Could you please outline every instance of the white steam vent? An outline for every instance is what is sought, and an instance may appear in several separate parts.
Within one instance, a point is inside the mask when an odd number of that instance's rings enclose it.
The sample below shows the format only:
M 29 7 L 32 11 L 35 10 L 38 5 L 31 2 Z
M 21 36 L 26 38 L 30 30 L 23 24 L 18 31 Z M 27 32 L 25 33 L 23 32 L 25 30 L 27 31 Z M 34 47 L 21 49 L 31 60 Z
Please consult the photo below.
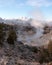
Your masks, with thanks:
M 37 7 L 31 11 L 30 11 L 29 15 L 30 13 L 30 15 L 33 19 L 31 23 L 32 26 L 37 26 L 35 27 L 39 26 L 37 27 L 43 27 L 43 25 L 45 22 L 45 18 L 43 14 L 43 13 L 40 8 Z

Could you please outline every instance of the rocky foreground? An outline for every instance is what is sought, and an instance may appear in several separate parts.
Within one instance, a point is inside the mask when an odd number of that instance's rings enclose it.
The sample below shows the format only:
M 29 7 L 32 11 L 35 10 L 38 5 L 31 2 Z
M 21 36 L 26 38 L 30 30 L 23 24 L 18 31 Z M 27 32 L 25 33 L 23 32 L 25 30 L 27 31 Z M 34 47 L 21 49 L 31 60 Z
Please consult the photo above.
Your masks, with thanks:
M 0 65 L 45 65 L 49 64 L 50 65 L 50 64 L 52 61 L 52 57 L 49 56 L 49 53 L 47 48 L 43 48 L 45 47 L 41 45 L 46 45 L 47 47 L 47 44 L 51 38 L 52 36 L 52 32 L 51 30 L 48 34 L 47 31 L 45 35 L 44 33 L 41 37 L 36 38 L 35 36 L 36 32 L 36 28 L 29 26 L 31 27 L 25 26 L 21 26 L 23 27 L 18 26 L 16 30 L 15 26 L 10 25 L 6 25 L 6 23 L 4 26 L 3 22 L 1 25 L 0 23 L 0 27 L 1 31 L 0 31 L 1 34 L 0 34 L 0 43 L 2 41 L 2 43 L 0 44 L 4 44 L 1 46 L 0 47 Z M 8 35 L 8 31 L 12 28 L 14 27 L 15 30 L 17 34 L 17 41 L 14 42 L 14 44 L 11 44 L 7 42 Z M 2 32 L 6 33 L 4 35 L 4 40 L 3 42 L 2 40 L 3 36 L 2 38 L 3 35 L 1 35 L 2 33 L 1 32 Z
M 50 62 L 50 58 L 47 52 L 45 51 L 47 50 L 42 47 L 38 47 L 34 46 L 34 47 L 26 45 L 25 46 L 22 42 L 18 41 L 17 42 L 16 41 L 14 45 L 9 44 L 5 42 L 3 46 L 1 47 L 0 48 L 0 65 L 46 65 Z M 43 57 L 43 55 L 44 55 L 44 56 Z
M 34 51 L 33 52 L 33 48 L 23 44 L 24 43 L 18 42 L 16 43 L 14 44 L 16 45 L 3 44 L 5 45 L 1 48 L 0 46 L 0 65 L 46 65 L 46 63 L 39 64 L 41 63 L 39 63 L 40 57 L 40 53 L 42 52 L 39 52 L 38 48 L 35 47 Z

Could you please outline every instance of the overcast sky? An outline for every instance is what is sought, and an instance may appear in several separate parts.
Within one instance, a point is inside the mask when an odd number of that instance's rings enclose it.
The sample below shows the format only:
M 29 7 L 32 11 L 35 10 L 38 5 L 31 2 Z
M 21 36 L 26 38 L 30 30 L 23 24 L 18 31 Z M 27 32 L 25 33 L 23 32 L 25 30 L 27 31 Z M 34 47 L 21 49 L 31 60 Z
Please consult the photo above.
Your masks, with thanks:
M 0 17 L 5 18 L 18 18 L 23 16 L 24 17 L 31 17 L 32 16 L 37 17 L 38 15 L 38 18 L 40 14 L 40 18 L 42 15 L 42 18 L 48 20 L 52 20 L 52 0 L 0 0 Z M 38 14 L 37 15 L 37 13 L 38 13 Z

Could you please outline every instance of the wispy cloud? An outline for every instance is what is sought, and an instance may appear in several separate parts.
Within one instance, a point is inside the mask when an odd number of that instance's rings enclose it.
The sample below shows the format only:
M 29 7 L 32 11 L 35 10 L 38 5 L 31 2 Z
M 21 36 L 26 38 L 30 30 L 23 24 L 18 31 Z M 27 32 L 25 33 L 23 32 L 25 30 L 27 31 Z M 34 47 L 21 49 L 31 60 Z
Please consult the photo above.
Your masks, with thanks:
M 27 3 L 25 4 L 32 6 L 39 6 L 37 7 L 44 6 L 48 6 L 52 5 L 52 0 L 27 0 Z
M 25 1 L 21 0 L 0 0 L 0 7 L 5 6 L 13 6 L 11 5 L 16 6 L 17 4 L 18 7 L 25 6 L 39 6 L 37 7 L 44 6 L 48 6 L 52 5 L 52 0 L 23 0 Z
M 0 0 L 0 7 L 10 6 L 13 5 L 15 0 Z
M 20 8 L 26 5 L 27 1 L 26 3 L 26 0 L 24 4 L 23 0 L 0 0 L 0 7 L 13 7 Z

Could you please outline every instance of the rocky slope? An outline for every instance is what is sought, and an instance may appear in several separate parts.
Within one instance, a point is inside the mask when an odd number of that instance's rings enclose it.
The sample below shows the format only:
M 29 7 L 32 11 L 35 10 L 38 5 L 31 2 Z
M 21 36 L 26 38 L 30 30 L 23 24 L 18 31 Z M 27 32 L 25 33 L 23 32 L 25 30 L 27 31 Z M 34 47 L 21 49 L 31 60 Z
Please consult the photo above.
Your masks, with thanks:
M 3 41 L 3 45 L 4 46 L 0 47 L 0 65 L 46 65 L 48 61 L 49 63 L 50 59 L 49 54 L 47 54 L 47 48 L 44 49 L 42 46 L 45 45 L 46 48 L 47 46 L 47 45 L 50 39 L 52 39 L 52 30 L 51 30 L 47 33 L 46 31 L 46 34 L 44 34 L 42 33 L 48 29 L 44 30 L 42 29 L 44 28 L 37 27 L 37 28 L 30 25 L 29 23 L 27 24 L 24 23 L 23 26 L 20 22 L 20 24 L 11 25 L 5 24 L 3 30 L 6 34 L 5 39 L 4 43 Z M 17 34 L 17 40 L 14 45 L 7 44 L 9 43 L 6 41 L 8 35 L 8 31 L 11 29 L 14 28 Z M 48 55 L 44 55 L 44 53 L 46 54 Z
M 6 43 L 1 47 L 0 48 L 0 65 L 30 65 L 28 64 L 33 65 L 46 65 L 46 63 L 44 63 L 44 60 L 42 64 L 40 64 L 41 55 L 39 55 L 43 52 L 41 52 L 41 48 L 29 46 L 28 45 L 24 45 L 23 43 L 18 41 L 17 43 L 16 41 L 14 45 L 9 45 L 11 44 Z M 43 49 L 42 48 L 42 50 L 43 50 Z

